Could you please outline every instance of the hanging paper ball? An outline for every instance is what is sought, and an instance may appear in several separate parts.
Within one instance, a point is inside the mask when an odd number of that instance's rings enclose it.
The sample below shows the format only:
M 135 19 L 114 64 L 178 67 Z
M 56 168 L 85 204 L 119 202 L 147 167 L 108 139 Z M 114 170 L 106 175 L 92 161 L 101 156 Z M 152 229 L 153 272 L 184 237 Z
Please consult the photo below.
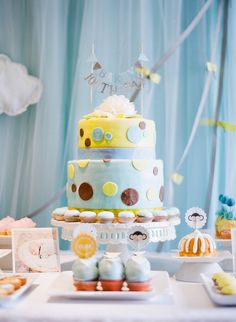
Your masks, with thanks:
M 219 200 L 221 203 L 224 197 L 224 195 L 222 194 L 220 194 L 218 200 L 219 198 Z
M 231 220 L 233 219 L 233 213 L 231 212 L 229 212 L 225 215 L 226 219 Z
M 229 198 L 227 201 L 227 205 L 230 207 L 234 206 L 235 204 L 235 200 L 233 198 Z
M 228 198 L 227 196 L 223 196 L 222 201 L 221 200 L 222 204 L 227 204 Z

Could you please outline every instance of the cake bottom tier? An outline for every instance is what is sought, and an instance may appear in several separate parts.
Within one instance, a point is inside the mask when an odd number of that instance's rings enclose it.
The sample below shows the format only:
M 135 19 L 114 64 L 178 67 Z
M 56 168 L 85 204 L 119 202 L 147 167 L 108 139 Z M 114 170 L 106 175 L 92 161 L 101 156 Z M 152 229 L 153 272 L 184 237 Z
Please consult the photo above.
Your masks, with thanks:
M 164 193 L 163 178 L 163 164 L 162 160 L 149 160 L 139 159 L 127 160 L 107 159 L 105 160 L 76 160 L 68 162 L 68 173 L 67 192 L 68 206 L 72 208 L 83 209 L 135 209 L 144 209 L 159 208 L 163 206 Z

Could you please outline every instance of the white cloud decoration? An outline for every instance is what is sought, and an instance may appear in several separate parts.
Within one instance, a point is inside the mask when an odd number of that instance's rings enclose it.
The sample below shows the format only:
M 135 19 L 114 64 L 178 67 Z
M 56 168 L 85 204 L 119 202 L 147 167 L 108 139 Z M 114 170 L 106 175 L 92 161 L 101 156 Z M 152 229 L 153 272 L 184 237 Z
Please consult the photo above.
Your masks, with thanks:
M 39 79 L 28 74 L 26 67 L 20 64 L 14 62 L 8 57 L 6 55 L 0 54 L 0 114 L 4 113 L 11 116 L 14 116 L 25 112 L 29 105 L 33 104 L 38 102 L 41 96 L 43 87 L 42 83 Z

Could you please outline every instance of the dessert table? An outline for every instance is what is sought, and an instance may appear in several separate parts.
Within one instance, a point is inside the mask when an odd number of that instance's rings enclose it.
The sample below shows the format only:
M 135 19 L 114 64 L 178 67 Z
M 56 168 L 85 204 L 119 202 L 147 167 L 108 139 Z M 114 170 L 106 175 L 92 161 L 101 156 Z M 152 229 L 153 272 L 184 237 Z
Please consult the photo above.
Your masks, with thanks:
M 58 277 L 58 273 L 38 275 L 28 292 L 10 307 L 0 308 L 0 322 L 36 322 L 41 321 L 45 322 L 58 321 L 68 322 L 73 321 L 157 321 L 220 321 L 236 321 L 236 308 L 232 307 L 218 307 L 213 304 L 207 294 L 202 284 L 198 284 L 178 282 L 171 278 L 171 286 L 173 294 L 173 301 L 167 304 L 158 304 L 155 299 L 148 301 L 102 301 L 74 300 L 53 298 L 48 295 L 48 291 L 52 283 Z M 75 257 L 68 253 L 63 253 L 61 257 L 62 266 L 62 270 L 69 270 L 72 262 Z M 158 268 L 162 264 L 159 261 Z

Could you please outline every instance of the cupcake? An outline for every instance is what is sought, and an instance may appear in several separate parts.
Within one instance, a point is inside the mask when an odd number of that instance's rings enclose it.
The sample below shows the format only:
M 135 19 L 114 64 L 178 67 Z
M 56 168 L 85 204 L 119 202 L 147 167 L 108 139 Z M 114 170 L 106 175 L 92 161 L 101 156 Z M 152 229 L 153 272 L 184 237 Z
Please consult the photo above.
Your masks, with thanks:
M 135 216 L 133 212 L 129 211 L 121 211 L 120 213 L 119 211 L 118 218 L 118 222 L 121 223 L 131 223 L 135 221 Z
M 99 275 L 99 277 L 103 291 L 121 291 L 122 285 L 123 287 L 124 277 L 124 266 L 120 257 L 118 253 L 105 253 L 98 265 Z
M 60 207 L 62 208 L 57 208 L 54 210 L 53 210 L 52 214 L 52 218 L 59 221 L 63 221 L 64 219 L 64 215 L 68 208 L 66 207 Z
M 92 211 L 84 211 L 80 213 L 80 219 L 82 223 L 95 223 L 96 221 L 96 213 Z
M 175 207 L 170 207 L 172 208 L 167 209 L 168 215 L 168 220 L 169 222 L 173 222 L 177 220 L 179 218 L 180 214 L 180 213 L 179 209 Z
M 11 229 L 12 225 L 15 221 L 16 220 L 9 216 L 6 217 L 1 220 L 0 221 L 0 235 L 9 235 L 11 233 Z
M 73 264 L 72 268 L 74 284 L 76 290 L 81 291 L 96 291 L 97 282 L 98 278 L 98 273 L 97 262 L 95 258 L 91 258 L 85 259 L 78 258 Z
M 147 210 L 139 210 L 136 214 L 136 221 L 140 223 L 145 223 L 152 222 L 153 218 L 153 216 L 151 212 Z
M 112 223 L 114 220 L 114 216 L 113 212 L 109 211 L 103 211 L 99 213 L 98 214 L 98 219 L 100 223 Z
M 127 261 L 125 271 L 126 280 L 128 287 L 130 291 L 149 291 L 150 289 L 151 269 L 149 261 L 140 253 L 134 253 L 134 255 Z
M 154 221 L 156 222 L 160 222 L 167 221 L 168 219 L 168 214 L 166 210 L 162 209 L 158 210 L 156 210 L 151 213 L 153 213 Z
M 67 222 L 76 222 L 80 221 L 80 212 L 78 210 L 74 209 L 67 209 L 65 212 L 64 216 L 64 220 Z
M 11 226 L 11 228 L 34 228 L 36 225 L 36 223 L 31 219 L 27 217 L 25 217 L 15 221 Z

